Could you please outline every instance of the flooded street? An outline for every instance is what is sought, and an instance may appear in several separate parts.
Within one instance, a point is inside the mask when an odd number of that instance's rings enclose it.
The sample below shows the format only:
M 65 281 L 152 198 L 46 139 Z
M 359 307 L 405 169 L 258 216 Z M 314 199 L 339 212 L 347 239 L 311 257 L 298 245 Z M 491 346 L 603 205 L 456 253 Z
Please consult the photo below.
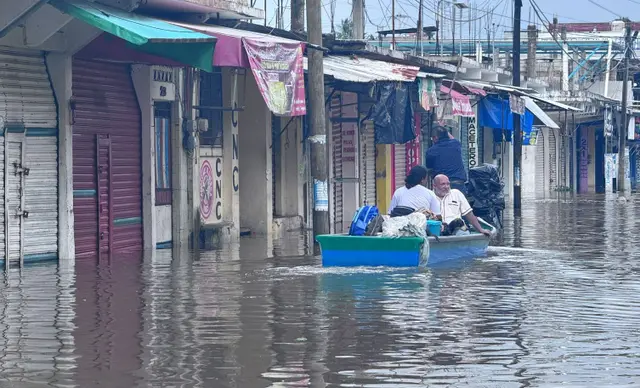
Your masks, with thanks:
M 506 213 L 504 234 L 489 251 L 488 257 L 426 270 L 324 270 L 317 259 L 301 257 L 302 239 L 293 239 L 274 248 L 280 257 L 265 259 L 270 248 L 262 240 L 245 240 L 239 250 L 204 253 L 195 261 L 187 254 L 172 259 L 166 251 L 142 260 L 123 258 L 107 263 L 79 262 L 72 271 L 49 264 L 12 271 L 0 286 L 0 386 L 23 387 L 57 386 L 74 387 L 392 387 L 435 386 L 508 387 L 599 387 L 640 386 L 640 250 L 635 240 L 640 203 L 623 203 L 601 197 L 585 197 L 578 200 L 525 200 L 521 221 Z

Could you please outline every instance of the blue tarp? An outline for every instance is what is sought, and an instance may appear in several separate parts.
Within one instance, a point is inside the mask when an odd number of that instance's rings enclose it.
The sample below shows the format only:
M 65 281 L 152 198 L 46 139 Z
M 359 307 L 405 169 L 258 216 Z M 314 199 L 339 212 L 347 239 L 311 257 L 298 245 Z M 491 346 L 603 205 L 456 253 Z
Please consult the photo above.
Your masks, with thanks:
M 513 131 L 513 115 L 510 109 L 508 101 L 496 97 L 488 96 L 478 101 L 478 121 L 480 126 L 511 131 Z M 523 136 L 523 145 L 529 145 L 533 128 L 534 116 L 528 109 L 523 117 L 521 115 L 521 125 Z

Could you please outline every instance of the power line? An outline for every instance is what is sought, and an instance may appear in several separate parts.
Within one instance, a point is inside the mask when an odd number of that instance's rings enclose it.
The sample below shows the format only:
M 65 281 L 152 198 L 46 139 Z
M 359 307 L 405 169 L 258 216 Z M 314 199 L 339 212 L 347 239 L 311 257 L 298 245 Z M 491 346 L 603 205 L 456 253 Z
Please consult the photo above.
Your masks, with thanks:
M 617 17 L 623 19 L 621 18 L 623 17 L 618 14 L 593 0 L 588 0 L 589 2 L 602 9 L 612 14 Z

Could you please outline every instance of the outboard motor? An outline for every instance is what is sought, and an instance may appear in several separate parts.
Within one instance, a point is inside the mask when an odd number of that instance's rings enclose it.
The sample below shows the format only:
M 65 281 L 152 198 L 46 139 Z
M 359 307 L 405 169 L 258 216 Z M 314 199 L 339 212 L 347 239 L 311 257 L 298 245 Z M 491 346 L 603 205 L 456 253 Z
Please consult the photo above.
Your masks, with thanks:
M 469 178 L 466 184 L 467 188 L 467 198 L 473 209 L 474 214 L 500 229 L 502 228 L 502 215 L 505 208 L 504 184 L 499 174 L 497 166 L 490 164 L 484 164 L 484 165 L 469 169 Z

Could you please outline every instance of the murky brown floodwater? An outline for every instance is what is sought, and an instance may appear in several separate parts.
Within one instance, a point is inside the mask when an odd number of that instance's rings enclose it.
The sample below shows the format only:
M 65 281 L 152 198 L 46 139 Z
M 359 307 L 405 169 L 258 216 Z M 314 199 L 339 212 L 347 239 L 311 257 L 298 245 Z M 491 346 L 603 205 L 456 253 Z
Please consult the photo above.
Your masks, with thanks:
M 196 262 L 186 254 L 174 258 L 162 253 L 142 261 L 120 259 L 99 265 L 81 262 L 71 271 L 46 264 L 12 272 L 0 283 L 0 387 L 74 386 L 79 387 L 402 387 L 423 386 L 518 387 L 601 387 L 640 386 L 640 249 L 635 242 L 640 205 L 593 197 L 577 201 L 527 200 L 521 222 L 506 214 L 506 229 L 500 247 L 492 247 L 488 257 L 431 270 L 323 270 L 316 259 L 298 257 L 303 239 L 293 239 L 276 248 L 279 258 L 266 259 L 268 247 L 260 240 L 245 240 L 239 250 L 206 253 Z

